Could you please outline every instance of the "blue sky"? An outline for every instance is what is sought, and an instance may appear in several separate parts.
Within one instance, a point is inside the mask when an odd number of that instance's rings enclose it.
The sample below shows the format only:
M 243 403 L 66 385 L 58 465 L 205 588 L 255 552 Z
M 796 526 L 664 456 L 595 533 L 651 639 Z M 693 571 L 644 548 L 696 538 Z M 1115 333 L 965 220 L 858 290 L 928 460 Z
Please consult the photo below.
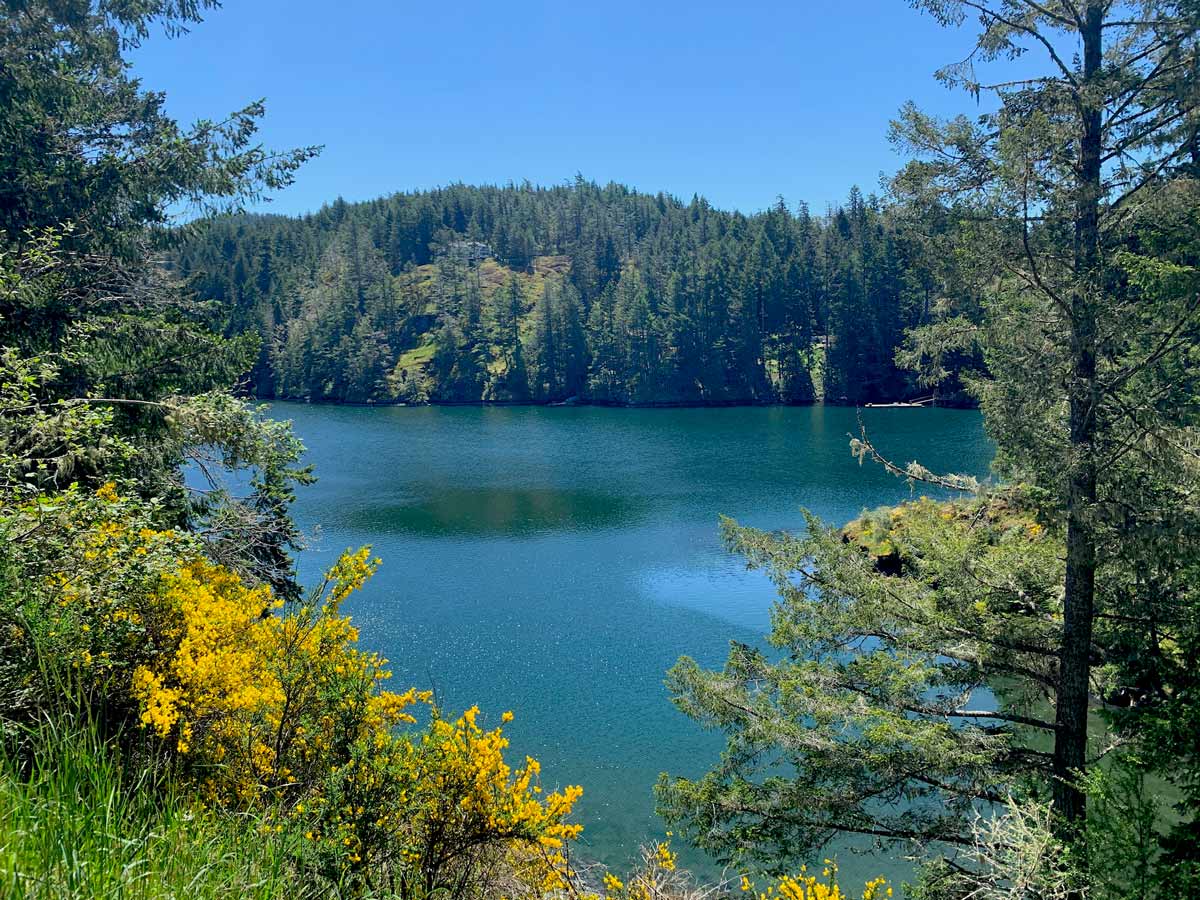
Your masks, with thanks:
M 843 198 L 854 183 L 869 192 L 901 162 L 887 141 L 887 122 L 909 98 L 933 113 L 975 112 L 970 96 L 946 90 L 931 77 L 936 67 L 967 55 L 971 29 L 945 30 L 901 0 L 834 2 L 563 2 L 447 0 L 419 5 L 361 0 L 244 0 L 213 11 L 191 33 L 172 41 L 156 35 L 134 54 L 135 71 L 149 88 L 167 91 L 169 111 L 182 120 L 219 116 L 261 96 L 268 100 L 263 140 L 270 147 L 325 144 L 325 150 L 268 209 L 288 214 L 313 210 L 340 195 L 351 201 L 448 183 L 563 182 L 579 172 L 599 182 L 616 181 L 684 197 L 700 192 L 718 207 L 756 211 L 783 195 L 791 204 L 804 199 L 818 211 Z

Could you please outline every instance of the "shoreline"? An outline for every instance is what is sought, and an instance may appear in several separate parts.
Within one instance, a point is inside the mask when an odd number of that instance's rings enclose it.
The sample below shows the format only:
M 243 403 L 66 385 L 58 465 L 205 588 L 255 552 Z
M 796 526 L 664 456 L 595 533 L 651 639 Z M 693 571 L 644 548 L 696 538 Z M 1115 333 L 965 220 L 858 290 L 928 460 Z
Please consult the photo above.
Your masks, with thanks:
M 315 406 L 367 408 L 480 407 L 582 408 L 587 407 L 613 409 L 721 409 L 744 408 L 807 408 L 823 406 L 834 408 L 889 409 L 932 409 L 979 410 L 978 404 L 951 404 L 939 405 L 906 401 L 886 401 L 863 403 L 816 401 L 804 403 L 790 403 L 773 401 L 704 403 L 682 402 L 627 403 L 609 403 L 586 400 L 560 401 L 541 403 L 522 401 L 482 400 L 409 402 L 405 401 L 363 401 L 319 400 L 297 397 L 248 397 L 250 401 L 256 403 L 291 403 Z

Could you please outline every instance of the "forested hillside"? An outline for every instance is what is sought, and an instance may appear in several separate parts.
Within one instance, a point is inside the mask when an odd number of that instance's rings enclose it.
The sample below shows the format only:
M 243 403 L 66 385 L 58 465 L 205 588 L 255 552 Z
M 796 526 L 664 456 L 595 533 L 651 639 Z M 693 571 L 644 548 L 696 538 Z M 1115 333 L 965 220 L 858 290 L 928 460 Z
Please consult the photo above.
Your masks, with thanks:
M 622 405 L 660 404 L 863 403 L 928 395 L 894 359 L 906 329 L 925 323 L 936 303 L 950 293 L 957 304 L 971 303 L 972 289 L 957 280 L 948 254 L 934 252 L 950 221 L 887 206 L 853 189 L 845 205 L 818 217 L 783 203 L 755 217 L 719 211 L 697 196 L 689 203 L 616 185 L 600 186 L 580 178 L 565 186 L 450 187 L 351 205 L 340 200 L 303 219 L 265 216 L 211 220 L 178 249 L 176 264 L 202 297 L 216 301 L 228 333 L 257 332 L 265 341 L 251 380 L 257 395 L 341 402 L 553 402 L 569 400 Z M 942 387 L 943 402 L 962 400 L 953 380 Z

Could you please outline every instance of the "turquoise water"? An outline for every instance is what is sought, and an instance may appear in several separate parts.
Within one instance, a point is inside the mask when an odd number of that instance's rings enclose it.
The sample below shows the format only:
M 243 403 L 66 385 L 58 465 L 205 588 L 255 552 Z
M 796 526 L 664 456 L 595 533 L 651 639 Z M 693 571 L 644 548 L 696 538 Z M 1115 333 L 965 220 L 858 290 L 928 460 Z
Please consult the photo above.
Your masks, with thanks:
M 385 562 L 374 580 L 345 607 L 360 628 L 362 643 L 391 659 L 395 686 L 432 687 L 448 711 L 478 704 L 491 724 L 512 708 L 513 753 L 541 759 L 544 785 L 582 783 L 583 855 L 618 866 L 643 842 L 662 836 L 663 825 L 654 816 L 651 789 L 660 772 L 697 776 L 717 757 L 723 742 L 673 709 L 663 686 L 663 673 L 682 653 L 719 667 L 732 639 L 754 643 L 767 631 L 772 586 L 721 547 L 716 529 L 718 513 L 767 529 L 801 528 L 801 506 L 839 524 L 868 508 L 905 499 L 908 485 L 870 465 L 860 467 L 848 452 L 848 432 L 858 432 L 854 410 L 821 407 L 640 410 L 520 407 L 333 408 L 280 403 L 274 414 L 293 420 L 321 480 L 302 492 L 295 511 L 303 528 L 319 530 L 301 559 L 302 576 L 310 580 L 345 548 L 370 542 Z M 929 409 L 864 410 L 865 421 L 878 448 L 899 462 L 917 459 L 934 470 L 985 474 L 992 452 L 976 412 Z M 900 870 L 886 860 L 843 860 L 847 884 L 864 875 Z M 699 854 L 684 853 L 687 863 L 707 869 Z

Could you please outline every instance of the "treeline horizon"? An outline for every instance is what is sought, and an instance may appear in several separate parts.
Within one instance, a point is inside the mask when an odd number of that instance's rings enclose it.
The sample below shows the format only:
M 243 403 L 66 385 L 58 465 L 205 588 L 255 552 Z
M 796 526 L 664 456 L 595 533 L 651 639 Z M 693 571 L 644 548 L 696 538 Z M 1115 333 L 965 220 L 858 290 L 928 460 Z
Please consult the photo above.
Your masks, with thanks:
M 903 207 L 851 189 L 846 203 L 814 216 L 803 203 L 792 211 L 781 198 L 771 209 L 753 215 L 719 210 L 697 195 L 690 201 L 577 178 L 556 187 L 454 185 L 355 203 L 339 200 L 304 216 L 255 215 L 213 219 L 189 229 L 170 263 L 200 297 L 213 303 L 217 326 L 231 336 L 250 332 L 262 337 L 262 350 L 247 383 L 254 396 L 342 403 L 588 403 L 620 406 L 875 403 L 930 397 L 944 405 L 969 405 L 958 371 L 980 365 L 969 353 L 946 360 L 946 377 L 930 387 L 896 362 L 907 330 L 925 324 L 946 307 L 971 309 L 978 291 L 959 274 L 947 247 L 958 224 L 949 210 Z

